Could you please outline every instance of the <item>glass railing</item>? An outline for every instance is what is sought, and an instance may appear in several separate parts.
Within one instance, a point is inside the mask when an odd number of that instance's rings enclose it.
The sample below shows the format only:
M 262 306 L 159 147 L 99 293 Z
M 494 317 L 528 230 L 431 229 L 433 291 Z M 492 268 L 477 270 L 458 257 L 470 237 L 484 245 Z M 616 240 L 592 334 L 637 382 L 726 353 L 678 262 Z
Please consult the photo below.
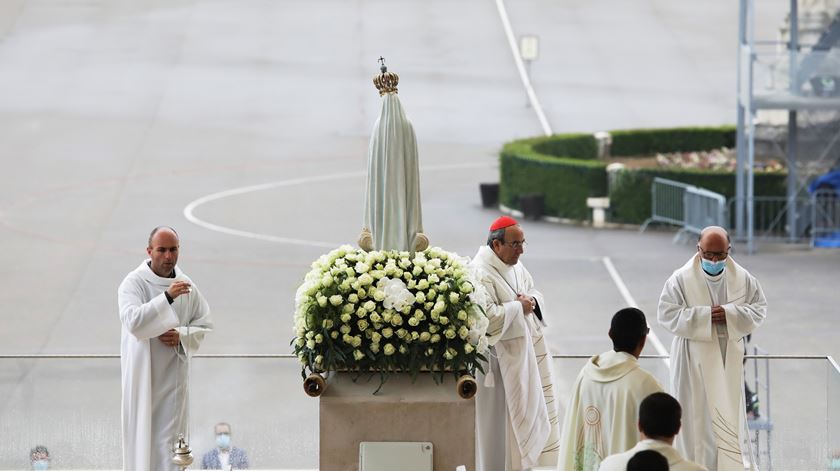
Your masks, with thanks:
M 119 469 L 121 465 L 120 423 L 120 363 L 117 355 L 0 355 L 0 422 L 4 434 L 0 444 L 0 469 L 29 469 L 29 450 L 39 444 L 48 447 L 53 469 Z M 252 469 L 318 469 L 318 400 L 304 395 L 298 360 L 290 355 L 198 355 L 193 361 L 191 379 L 191 445 L 196 462 L 190 469 L 200 469 L 201 455 L 214 447 L 213 426 L 219 422 L 231 423 L 233 444 L 245 450 Z M 751 433 L 762 470 L 840 469 L 840 370 L 829 356 L 781 356 L 748 356 L 745 372 L 748 387 L 758 393 L 758 413 Z M 563 355 L 554 357 L 555 381 L 563 405 L 567 402 L 570 388 L 587 357 L 582 355 Z M 663 357 L 642 357 L 639 362 L 668 388 L 668 370 Z

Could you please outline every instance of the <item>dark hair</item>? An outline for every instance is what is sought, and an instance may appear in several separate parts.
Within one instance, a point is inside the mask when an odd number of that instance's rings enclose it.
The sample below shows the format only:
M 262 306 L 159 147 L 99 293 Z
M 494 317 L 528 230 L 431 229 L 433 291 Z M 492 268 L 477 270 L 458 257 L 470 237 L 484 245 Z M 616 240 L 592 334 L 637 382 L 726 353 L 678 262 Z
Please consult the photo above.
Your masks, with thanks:
M 156 233 L 160 231 L 161 230 L 166 229 L 172 231 L 178 238 L 178 233 L 172 227 L 168 226 L 156 226 L 151 232 L 149 236 L 148 242 L 148 246 L 151 247 L 152 245 L 152 240 Z
M 487 241 L 487 245 L 492 248 L 494 240 L 498 240 L 504 243 L 505 229 L 507 228 L 500 228 L 489 233 Z
M 681 415 L 682 411 L 679 403 L 675 398 L 664 392 L 657 392 L 648 396 L 641 402 L 639 410 L 639 428 L 647 437 L 654 438 L 671 438 L 678 434 L 681 424 Z
M 627 352 L 633 352 L 648 333 L 648 328 L 645 316 L 643 312 L 636 308 L 631 307 L 620 310 L 612 317 L 609 335 L 613 342 L 614 351 Z
M 669 471 L 669 465 L 667 459 L 660 453 L 654 450 L 645 450 L 638 452 L 628 461 L 626 471 Z

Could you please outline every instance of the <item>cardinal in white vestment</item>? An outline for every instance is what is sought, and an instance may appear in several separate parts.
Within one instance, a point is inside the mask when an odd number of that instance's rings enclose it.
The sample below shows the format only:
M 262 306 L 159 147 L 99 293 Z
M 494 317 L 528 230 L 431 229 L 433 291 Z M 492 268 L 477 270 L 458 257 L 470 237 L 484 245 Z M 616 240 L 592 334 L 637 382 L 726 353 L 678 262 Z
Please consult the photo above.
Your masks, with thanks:
M 664 392 L 657 392 L 646 397 L 639 406 L 639 414 L 638 427 L 641 439 L 635 446 L 626 452 L 610 455 L 600 463 L 599 471 L 625 471 L 628 467 L 628 463 L 637 453 L 647 450 L 656 451 L 666 458 L 669 471 L 708 471 L 703 467 L 685 459 L 673 446 L 674 439 L 681 427 L 682 408 L 676 399 Z
M 640 367 L 637 360 L 644 348 L 649 329 L 644 313 L 636 308 L 626 308 L 617 312 L 612 318 L 609 334 L 613 344 L 613 350 L 591 357 L 578 376 L 572 391 L 563 424 L 559 454 L 558 467 L 559 471 L 596 471 L 600 463 L 608 455 L 628 450 L 638 442 L 639 435 L 637 427 L 639 404 L 650 394 L 663 391 L 662 387 L 655 377 Z
M 502 216 L 491 225 L 487 245 L 480 248 L 470 265 L 488 293 L 488 303 L 484 306 L 489 322 L 487 331 L 489 364 L 486 368 L 487 374 L 479 378 L 479 390 L 476 397 L 476 467 L 478 471 L 526 470 L 538 466 L 555 465 L 559 431 L 551 368 L 551 360 L 542 330 L 546 309 L 542 294 L 535 289 L 532 277 L 519 260 L 525 245 L 524 232 L 513 218 Z
M 186 355 L 195 352 L 206 333 L 213 328 L 208 304 L 192 281 L 176 266 L 179 247 L 177 232 L 167 227 L 157 227 L 151 234 L 147 251 L 149 257 L 125 277 L 118 289 L 119 314 L 122 326 L 121 347 L 123 469 L 131 471 L 168 470 L 178 469 L 172 462 L 172 450 L 179 434 L 184 433 L 187 409 L 187 386 Z
M 746 442 L 746 423 L 743 392 L 743 338 L 754 331 L 765 320 L 767 307 L 765 297 L 757 279 L 729 257 L 729 236 L 723 228 L 713 226 L 702 230 L 696 252 L 682 268 L 675 271 L 665 283 L 658 305 L 658 320 L 663 327 L 675 335 L 671 350 L 671 391 L 684 407 L 683 431 L 677 438 L 677 448 L 686 458 L 706 467 L 711 471 L 742 471 L 747 460 L 755 467 L 755 460 L 750 457 L 745 461 L 743 452 Z

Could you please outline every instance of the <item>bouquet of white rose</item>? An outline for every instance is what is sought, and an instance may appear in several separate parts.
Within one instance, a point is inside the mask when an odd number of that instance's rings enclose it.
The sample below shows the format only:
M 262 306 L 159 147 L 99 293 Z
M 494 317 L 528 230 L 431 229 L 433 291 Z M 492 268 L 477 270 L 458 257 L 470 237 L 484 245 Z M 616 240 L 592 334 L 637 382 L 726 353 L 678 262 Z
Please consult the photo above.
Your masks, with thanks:
M 438 382 L 446 372 L 475 374 L 476 369 L 483 371 L 480 361 L 487 361 L 483 354 L 487 348 L 486 331 L 488 324 L 483 308 L 485 294 L 482 287 L 475 282 L 463 259 L 436 247 L 420 252 L 376 251 L 368 252 L 348 246 L 342 246 L 316 260 L 296 294 L 294 351 L 303 364 L 302 375 L 306 379 L 306 373 L 337 371 L 379 372 L 383 383 L 390 372 L 403 371 L 415 376 L 424 369 L 433 372 Z

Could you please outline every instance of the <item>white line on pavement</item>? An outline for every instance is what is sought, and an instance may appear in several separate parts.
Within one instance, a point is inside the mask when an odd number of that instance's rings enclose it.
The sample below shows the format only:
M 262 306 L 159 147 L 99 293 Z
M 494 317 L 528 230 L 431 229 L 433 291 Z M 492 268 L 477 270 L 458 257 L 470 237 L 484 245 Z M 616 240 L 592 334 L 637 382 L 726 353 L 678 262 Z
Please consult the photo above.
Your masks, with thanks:
M 611 261 L 610 257 L 606 256 L 602 258 L 603 263 L 627 305 L 631 307 L 639 307 Z M 651 330 L 648 337 L 659 355 L 669 355 L 669 353 L 659 339 L 655 332 Z M 670 368 L 670 359 L 663 359 L 667 367 Z
M 542 108 L 531 83 L 530 78 L 525 68 L 507 12 L 503 0 L 496 0 L 497 9 L 518 71 L 530 103 L 536 114 L 543 131 L 546 136 L 553 134 L 552 130 Z
M 209 230 L 230 235 L 271 242 L 320 248 L 337 248 L 341 243 L 290 238 L 247 231 L 212 223 L 201 219 L 195 215 L 195 210 L 202 205 L 214 201 L 233 196 L 279 188 L 322 182 L 365 177 L 367 171 L 359 171 L 283 180 L 248 186 L 226 190 L 200 197 L 186 205 L 183 211 L 184 217 L 190 222 Z M 493 162 L 452 164 L 421 167 L 421 172 L 488 167 L 497 163 Z

